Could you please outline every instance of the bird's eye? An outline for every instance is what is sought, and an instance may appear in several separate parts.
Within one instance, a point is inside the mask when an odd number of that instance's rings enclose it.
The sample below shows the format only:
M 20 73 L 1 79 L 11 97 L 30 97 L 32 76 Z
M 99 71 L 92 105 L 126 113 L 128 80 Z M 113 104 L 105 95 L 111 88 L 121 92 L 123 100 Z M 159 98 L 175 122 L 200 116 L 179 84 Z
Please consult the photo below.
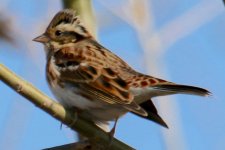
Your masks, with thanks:
M 55 33 L 56 36 L 59 36 L 63 33 L 59 30 L 57 30 Z

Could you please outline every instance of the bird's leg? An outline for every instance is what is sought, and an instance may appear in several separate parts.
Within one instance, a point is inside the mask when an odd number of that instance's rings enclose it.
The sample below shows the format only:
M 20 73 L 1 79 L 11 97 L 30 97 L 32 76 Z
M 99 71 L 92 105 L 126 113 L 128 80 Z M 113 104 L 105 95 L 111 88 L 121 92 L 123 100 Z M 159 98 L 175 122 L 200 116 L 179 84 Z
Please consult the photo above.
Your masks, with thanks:
M 73 121 L 68 125 L 71 127 L 75 124 L 78 119 L 78 115 L 81 111 L 81 110 L 73 107 L 72 109 L 71 107 L 73 114 Z
M 72 111 L 69 112 L 72 112 L 73 118 L 72 122 L 67 126 L 71 127 L 75 124 L 78 119 L 78 115 L 81 111 L 81 110 L 74 107 L 70 108 L 66 108 Z M 60 126 L 60 131 L 62 128 L 63 124 L 61 121 Z
M 109 147 L 111 145 L 114 137 L 116 127 L 118 119 L 120 119 L 118 118 L 120 117 L 116 118 L 112 129 L 110 130 L 109 135 Z
M 111 137 L 113 137 L 115 133 L 116 126 L 117 124 L 118 118 L 117 118 L 114 123 L 113 128 L 110 130 L 109 135 L 111 135 Z

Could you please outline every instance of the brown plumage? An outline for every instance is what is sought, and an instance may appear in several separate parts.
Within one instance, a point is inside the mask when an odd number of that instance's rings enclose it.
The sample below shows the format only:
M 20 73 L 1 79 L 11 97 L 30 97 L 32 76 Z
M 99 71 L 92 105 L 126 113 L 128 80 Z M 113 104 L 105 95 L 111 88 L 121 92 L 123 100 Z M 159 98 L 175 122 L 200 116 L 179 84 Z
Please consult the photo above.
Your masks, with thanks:
M 59 101 L 64 105 L 68 107 L 76 107 L 85 111 L 89 114 L 91 119 L 95 122 L 100 122 L 104 124 L 106 121 L 116 120 L 127 112 L 130 111 L 138 115 L 156 122 L 167 128 L 166 123 L 162 120 L 150 98 L 157 96 L 160 96 L 174 94 L 190 94 L 202 96 L 207 96 L 211 93 L 204 89 L 192 86 L 180 85 L 150 76 L 142 74 L 134 70 L 126 63 L 121 59 L 110 51 L 105 48 L 96 41 L 82 24 L 80 20 L 72 10 L 62 10 L 53 19 L 43 35 L 33 39 L 44 44 L 47 56 L 47 63 L 46 72 L 49 85 Z

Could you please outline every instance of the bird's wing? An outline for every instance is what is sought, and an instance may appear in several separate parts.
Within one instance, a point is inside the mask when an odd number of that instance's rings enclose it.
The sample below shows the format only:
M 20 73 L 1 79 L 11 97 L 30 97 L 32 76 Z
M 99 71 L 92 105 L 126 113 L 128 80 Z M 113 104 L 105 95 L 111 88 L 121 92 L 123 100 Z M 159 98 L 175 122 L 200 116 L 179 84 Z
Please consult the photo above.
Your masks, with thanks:
M 148 114 L 148 116 L 143 116 L 137 115 L 144 118 L 148 120 L 154 121 L 154 122 L 159 124 L 166 128 L 168 128 L 167 124 L 165 122 L 160 116 L 158 113 L 157 109 L 156 108 L 151 99 L 148 100 L 140 104 L 140 105 L 144 110 L 145 108 L 145 110 Z
M 120 75 L 109 66 L 105 65 L 104 59 L 98 57 L 98 53 L 91 53 L 94 51 L 88 51 L 88 49 L 82 49 L 82 51 L 76 50 L 72 47 L 67 47 L 69 48 L 64 48 L 55 53 L 54 57 L 55 59 L 55 63 L 58 67 L 62 81 L 80 85 L 80 88 L 83 88 L 84 94 L 89 97 L 104 101 L 105 102 L 111 104 L 119 104 L 128 110 L 137 113 L 141 115 L 146 116 L 147 114 L 142 108 L 133 101 L 133 94 L 129 91 L 129 87 L 128 83 L 121 78 Z

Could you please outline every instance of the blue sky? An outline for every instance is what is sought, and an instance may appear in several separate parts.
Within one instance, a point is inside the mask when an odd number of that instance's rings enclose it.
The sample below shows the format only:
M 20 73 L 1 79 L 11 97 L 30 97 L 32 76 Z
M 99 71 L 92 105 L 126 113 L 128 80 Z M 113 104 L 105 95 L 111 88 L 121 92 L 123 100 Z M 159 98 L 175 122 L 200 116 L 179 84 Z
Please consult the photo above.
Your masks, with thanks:
M 162 150 L 166 149 L 171 150 L 177 149 L 196 150 L 220 150 L 225 149 L 225 118 L 225 94 L 224 90 L 225 80 L 225 46 L 224 42 L 225 36 L 225 18 L 224 7 L 221 0 L 212 1 L 208 0 L 203 1 L 187 0 L 173 0 L 165 1 L 161 0 L 148 2 L 150 11 L 153 17 L 152 20 L 154 33 L 159 33 L 163 52 L 155 62 L 158 69 L 161 73 L 151 71 L 148 62 L 154 57 L 154 53 L 149 49 L 151 55 L 147 56 L 137 32 L 133 27 L 105 5 L 106 4 L 112 8 L 120 10 L 127 2 L 117 0 L 113 2 L 108 1 L 94 0 L 94 10 L 97 17 L 98 31 L 98 36 L 100 43 L 124 59 L 134 68 L 141 72 L 146 73 L 179 83 L 194 85 L 206 88 L 212 91 L 214 97 L 208 98 L 181 95 L 175 96 L 169 96 L 162 99 L 153 99 L 157 105 L 160 113 L 168 124 L 171 129 L 165 129 L 153 123 L 129 114 L 120 119 L 117 128 L 116 137 L 137 149 L 144 150 L 154 149 L 155 150 Z M 55 13 L 60 10 L 61 5 L 59 1 L 50 0 L 28 1 L 4 0 L 1 7 L 2 12 L 12 18 L 11 25 L 13 29 L 13 34 L 18 42 L 17 46 L 12 46 L 5 42 L 0 41 L 0 62 L 8 67 L 25 79 L 29 81 L 49 96 L 53 97 L 47 85 L 44 72 L 45 64 L 45 56 L 42 45 L 30 41 L 39 34 L 42 33 Z M 75 137 L 72 131 L 65 126 L 60 131 L 60 123 L 17 94 L 1 82 L 0 87 L 1 94 L 0 99 L 0 149 L 17 150 L 28 150 L 32 149 L 36 150 L 55 146 L 73 142 Z M 173 145 L 180 138 L 177 144 Z M 173 26 L 169 26 L 172 21 Z M 187 20 L 190 22 L 184 24 Z

